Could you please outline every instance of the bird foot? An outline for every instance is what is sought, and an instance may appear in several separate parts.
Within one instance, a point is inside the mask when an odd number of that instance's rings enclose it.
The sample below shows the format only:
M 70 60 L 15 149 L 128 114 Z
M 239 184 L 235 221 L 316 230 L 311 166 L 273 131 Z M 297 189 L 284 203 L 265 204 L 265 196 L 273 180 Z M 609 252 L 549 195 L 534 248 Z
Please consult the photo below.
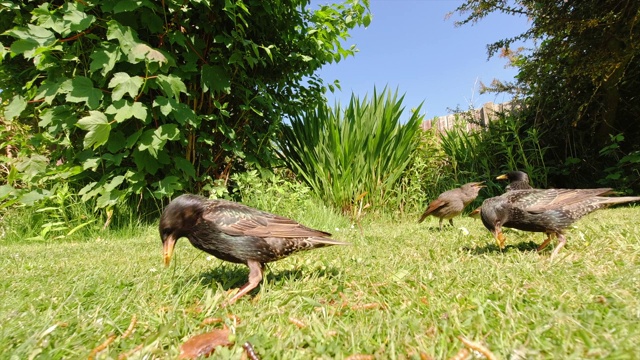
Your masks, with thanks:
M 497 243 L 500 250 L 504 250 L 505 246 L 506 236 L 501 232 L 500 232 L 497 237 Z
M 552 239 L 552 233 L 548 233 L 547 235 L 547 239 L 541 244 L 538 247 L 536 251 L 539 252 L 546 248 Z

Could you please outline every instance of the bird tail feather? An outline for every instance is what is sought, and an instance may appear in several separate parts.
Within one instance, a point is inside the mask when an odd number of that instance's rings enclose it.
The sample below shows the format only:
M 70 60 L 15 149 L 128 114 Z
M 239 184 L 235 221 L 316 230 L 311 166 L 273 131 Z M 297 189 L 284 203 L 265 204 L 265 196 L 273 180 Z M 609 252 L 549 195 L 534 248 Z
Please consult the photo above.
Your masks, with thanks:
M 340 241 L 329 238 L 328 238 L 315 237 L 307 239 L 310 241 L 317 244 L 330 245 L 352 245 L 349 243 Z
M 640 196 L 627 196 L 623 197 L 601 197 L 600 199 L 600 203 L 605 204 L 616 204 L 625 203 L 629 202 L 640 201 Z

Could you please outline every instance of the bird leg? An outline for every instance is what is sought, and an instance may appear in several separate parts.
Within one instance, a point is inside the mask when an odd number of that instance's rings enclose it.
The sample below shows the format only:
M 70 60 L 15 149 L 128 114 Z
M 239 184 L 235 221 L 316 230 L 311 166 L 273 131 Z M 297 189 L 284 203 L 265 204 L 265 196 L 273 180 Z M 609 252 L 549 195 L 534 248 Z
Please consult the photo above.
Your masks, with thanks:
M 547 235 L 547 239 L 537 248 L 537 252 L 539 252 L 543 250 L 543 249 L 547 247 L 551 240 L 554 233 L 546 233 Z
M 496 224 L 493 230 L 491 230 L 492 233 L 497 242 L 498 247 L 502 250 L 504 249 L 506 237 L 503 233 L 500 224 Z
M 440 217 L 439 224 L 439 230 L 442 231 L 443 227 L 443 220 L 445 219 L 441 218 Z
M 498 245 L 501 250 L 504 249 L 505 246 L 506 236 L 500 231 L 497 236 L 496 238 L 498 243 Z
M 263 266 L 260 262 L 253 260 L 248 260 L 247 265 L 250 271 L 248 278 L 248 282 L 240 288 L 236 294 L 225 304 L 225 306 L 232 304 L 240 298 L 258 286 L 261 281 L 263 277 Z
M 449 219 L 449 222 L 452 227 L 455 226 L 453 224 L 453 220 L 451 219 Z
M 550 258 L 550 260 L 554 260 L 553 259 L 558 253 L 565 244 L 566 243 L 566 239 L 563 234 L 557 233 L 558 240 L 558 244 L 555 249 L 554 249 Z

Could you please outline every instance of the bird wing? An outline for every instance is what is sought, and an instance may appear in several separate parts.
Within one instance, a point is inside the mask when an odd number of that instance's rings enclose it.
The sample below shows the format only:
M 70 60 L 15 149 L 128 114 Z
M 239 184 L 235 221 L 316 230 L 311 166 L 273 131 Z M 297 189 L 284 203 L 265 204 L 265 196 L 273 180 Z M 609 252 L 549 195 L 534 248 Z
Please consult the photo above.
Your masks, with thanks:
M 600 188 L 598 189 L 561 189 L 533 190 L 511 191 L 517 196 L 519 192 L 523 194 L 514 204 L 518 204 L 524 210 L 531 213 L 540 213 L 546 211 L 559 209 L 586 201 L 596 196 L 609 192 L 612 189 L 606 188 Z
M 309 228 L 302 225 L 290 219 L 262 211 L 254 209 L 244 205 L 236 203 L 224 201 L 219 201 L 218 203 L 208 208 L 203 214 L 203 219 L 213 223 L 221 231 L 229 235 L 238 236 L 277 237 L 289 238 L 312 237 L 324 237 L 332 235 L 326 232 Z
M 439 198 L 437 198 L 431 202 L 420 218 L 418 222 L 420 223 L 429 215 L 438 209 L 446 205 L 446 203 L 443 199 Z

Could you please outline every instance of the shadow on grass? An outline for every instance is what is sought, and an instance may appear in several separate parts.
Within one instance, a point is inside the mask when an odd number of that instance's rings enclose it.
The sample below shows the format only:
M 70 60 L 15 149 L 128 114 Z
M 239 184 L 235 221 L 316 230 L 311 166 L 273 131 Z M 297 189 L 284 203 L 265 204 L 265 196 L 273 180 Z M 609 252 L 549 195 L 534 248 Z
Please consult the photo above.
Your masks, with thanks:
M 441 231 L 438 224 L 432 225 L 424 226 L 425 229 L 429 231 L 433 231 L 440 232 L 440 231 L 444 232 L 453 230 L 457 230 L 457 228 L 454 224 L 454 227 L 447 223 L 445 226 L 443 223 L 443 227 Z
M 467 247 L 461 248 L 465 251 L 469 251 L 473 254 L 478 255 L 490 253 L 502 252 L 506 252 L 512 249 L 517 250 L 521 252 L 536 252 L 539 244 L 532 241 L 522 242 L 514 245 L 507 245 L 502 251 L 496 244 L 492 243 L 482 246 L 477 246 L 473 248 Z
M 239 264 L 229 264 L 223 263 L 221 265 L 201 273 L 197 276 L 187 278 L 175 287 L 181 287 L 191 285 L 198 283 L 204 287 L 217 287 L 218 283 L 225 291 L 241 287 L 248 282 L 249 270 L 245 265 Z M 332 267 L 321 267 L 311 268 L 303 267 L 290 270 L 284 270 L 273 272 L 269 269 L 269 264 L 266 264 L 263 275 L 264 277 L 260 285 L 249 293 L 252 296 L 257 293 L 261 285 L 265 283 L 272 284 L 277 284 L 294 281 L 303 281 L 309 277 L 328 278 L 332 278 L 340 274 L 340 270 Z

